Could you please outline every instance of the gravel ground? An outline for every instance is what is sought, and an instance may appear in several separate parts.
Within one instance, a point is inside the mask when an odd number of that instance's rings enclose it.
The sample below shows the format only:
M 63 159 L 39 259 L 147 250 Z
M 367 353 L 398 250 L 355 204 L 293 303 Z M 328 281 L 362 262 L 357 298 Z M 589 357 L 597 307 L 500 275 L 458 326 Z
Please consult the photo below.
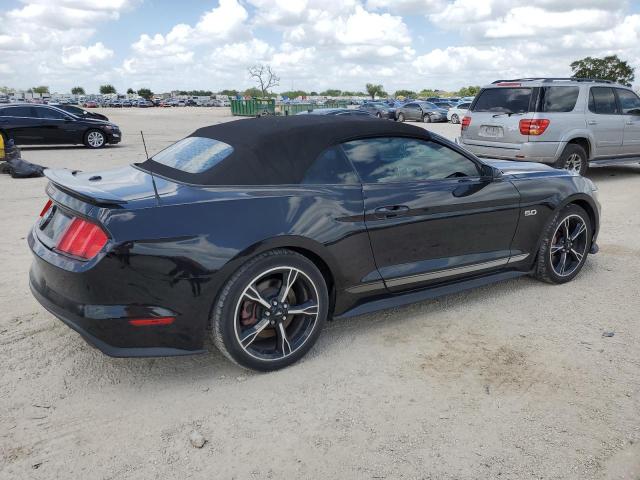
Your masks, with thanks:
M 37 304 L 28 291 L 28 270 L 31 260 L 25 237 L 45 201 L 45 180 L 0 178 L 0 255 L 3 273 L 0 279 L 0 442 L 0 479 L 274 478 L 407 479 L 640 479 L 640 212 L 640 166 L 595 169 L 589 174 L 599 187 L 603 210 L 599 255 L 590 257 L 582 273 L 572 283 L 553 287 L 526 277 L 448 297 L 329 324 L 314 349 L 297 366 L 270 374 L 251 374 L 230 364 L 216 351 L 190 358 L 114 359 L 102 355 Z M 93 170 L 128 164 L 145 158 L 138 132 L 143 129 L 152 153 L 203 125 L 231 119 L 227 109 L 184 109 L 112 110 L 107 113 L 126 133 L 122 145 L 92 152 L 80 147 L 23 148 L 24 159 L 49 166 Z M 459 126 L 441 124 L 427 126 L 452 138 Z

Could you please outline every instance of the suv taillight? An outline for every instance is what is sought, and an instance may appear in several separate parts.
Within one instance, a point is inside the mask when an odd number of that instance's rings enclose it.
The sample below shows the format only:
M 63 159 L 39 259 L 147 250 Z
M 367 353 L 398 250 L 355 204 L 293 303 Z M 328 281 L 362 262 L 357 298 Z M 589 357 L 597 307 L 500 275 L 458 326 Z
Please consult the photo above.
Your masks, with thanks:
M 76 217 L 71 222 L 58 243 L 56 248 L 60 251 L 66 253 L 88 260 L 96 256 L 101 249 L 105 246 L 108 238 L 106 234 L 98 225 Z
M 471 117 L 467 116 L 464 116 L 461 122 L 461 129 L 464 130 L 469 127 L 469 126 L 471 123 Z
M 542 135 L 550 124 L 550 120 L 546 119 L 534 119 L 530 120 L 524 119 L 519 121 L 519 127 L 521 135 L 528 135 L 537 136 Z

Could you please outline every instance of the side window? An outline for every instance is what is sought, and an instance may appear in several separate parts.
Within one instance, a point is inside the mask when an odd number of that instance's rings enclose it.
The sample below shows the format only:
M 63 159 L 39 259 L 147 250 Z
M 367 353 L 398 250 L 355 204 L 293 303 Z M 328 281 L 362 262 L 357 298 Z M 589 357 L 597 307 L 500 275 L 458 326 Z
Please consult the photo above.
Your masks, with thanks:
M 471 103 L 461 103 L 463 104 L 459 104 L 456 108 L 461 109 L 469 109 Z
M 406 108 L 413 109 L 411 108 L 416 108 L 417 106 L 417 104 L 412 102 L 413 103 L 409 103 L 404 106 Z
M 479 175 L 479 171 L 475 163 L 457 152 L 440 144 L 421 140 L 397 137 L 386 137 L 351 141 L 342 145 L 347 156 L 351 160 L 364 183 L 383 183 L 434 180 L 461 177 L 474 177 Z
M 67 116 L 61 112 L 50 108 L 37 108 L 38 117 L 42 119 L 50 119 L 63 120 L 67 118 Z
M 621 89 L 616 89 L 621 106 L 622 112 L 624 114 L 629 114 L 633 111 L 636 111 L 635 114 L 640 114 L 640 98 L 633 92 L 629 90 Z
M 5 116 L 18 117 L 22 117 L 31 118 L 35 117 L 32 107 L 26 106 L 19 106 L 15 107 L 7 108 L 6 111 Z
M 359 182 L 351 166 L 345 157 L 341 149 L 334 146 L 321 153 L 307 171 L 301 183 L 304 184 L 323 184 L 327 185 L 340 184 L 358 184 Z
M 541 89 L 540 96 L 540 112 L 569 112 L 573 110 L 576 104 L 579 92 L 579 87 L 563 86 L 557 86 L 553 87 L 545 87 Z
M 618 114 L 616 100 L 613 89 L 609 87 L 593 87 L 590 89 L 589 108 L 590 111 L 597 114 Z

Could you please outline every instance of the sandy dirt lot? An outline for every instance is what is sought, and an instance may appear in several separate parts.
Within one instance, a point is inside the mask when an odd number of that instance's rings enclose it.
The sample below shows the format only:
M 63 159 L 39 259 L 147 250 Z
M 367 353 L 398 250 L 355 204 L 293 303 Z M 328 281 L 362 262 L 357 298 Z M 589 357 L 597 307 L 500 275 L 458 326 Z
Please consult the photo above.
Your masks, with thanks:
M 104 356 L 37 304 L 28 291 L 28 271 L 32 256 L 24 239 L 45 201 L 45 179 L 16 180 L 0 177 L 0 307 L 0 479 L 295 479 L 640 479 L 640 166 L 592 170 L 589 175 L 599 187 L 603 210 L 599 255 L 590 257 L 581 275 L 571 284 L 551 286 L 523 278 L 436 300 L 329 324 L 313 351 L 298 365 L 272 374 L 253 374 L 228 363 L 212 346 L 209 354 L 187 358 L 115 359 Z M 138 132 L 145 131 L 150 154 L 205 124 L 231 119 L 227 109 L 183 109 L 113 110 L 106 113 L 125 131 L 122 145 L 93 152 L 80 147 L 24 148 L 23 158 L 49 166 L 96 170 L 143 160 L 144 154 Z M 193 448 L 188 437 L 195 429 L 207 438 L 203 449 Z M 428 126 L 452 138 L 460 127 L 449 125 Z

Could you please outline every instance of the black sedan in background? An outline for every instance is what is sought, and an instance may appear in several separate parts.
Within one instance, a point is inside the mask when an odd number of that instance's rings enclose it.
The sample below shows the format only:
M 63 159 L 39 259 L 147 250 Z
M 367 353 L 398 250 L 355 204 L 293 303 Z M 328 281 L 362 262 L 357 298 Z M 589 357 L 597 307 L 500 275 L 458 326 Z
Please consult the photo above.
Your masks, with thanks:
M 367 102 L 358 107 L 359 109 L 379 118 L 382 118 L 394 120 L 396 119 L 396 109 L 390 106 L 385 102 L 380 101 L 378 102 Z
M 570 281 L 581 271 L 589 253 L 596 253 L 600 209 L 591 180 L 537 163 L 481 160 L 442 137 L 408 124 L 345 116 L 307 115 L 240 120 L 202 128 L 140 164 L 91 174 L 46 169 L 48 201 L 27 239 L 35 258 L 29 275 L 32 292 L 42 305 L 106 354 L 117 356 L 158 356 L 203 353 L 207 335 L 228 358 L 247 368 L 271 371 L 299 361 L 317 340 L 326 319 L 348 317 L 426 299 L 528 274 L 555 285 Z
M 89 118 L 80 118 L 54 106 L 44 105 L 15 104 L 0 107 L 0 133 L 6 140 L 13 139 L 17 145 L 83 144 L 90 148 L 100 148 L 108 144 L 115 144 L 121 142 L 121 132 L 118 126 L 107 121 Z
M 77 106 L 65 104 L 61 104 L 49 103 L 50 106 L 53 106 L 73 115 L 80 118 L 88 118 L 109 121 L 108 117 L 99 113 L 95 112 L 88 111 L 84 109 Z

